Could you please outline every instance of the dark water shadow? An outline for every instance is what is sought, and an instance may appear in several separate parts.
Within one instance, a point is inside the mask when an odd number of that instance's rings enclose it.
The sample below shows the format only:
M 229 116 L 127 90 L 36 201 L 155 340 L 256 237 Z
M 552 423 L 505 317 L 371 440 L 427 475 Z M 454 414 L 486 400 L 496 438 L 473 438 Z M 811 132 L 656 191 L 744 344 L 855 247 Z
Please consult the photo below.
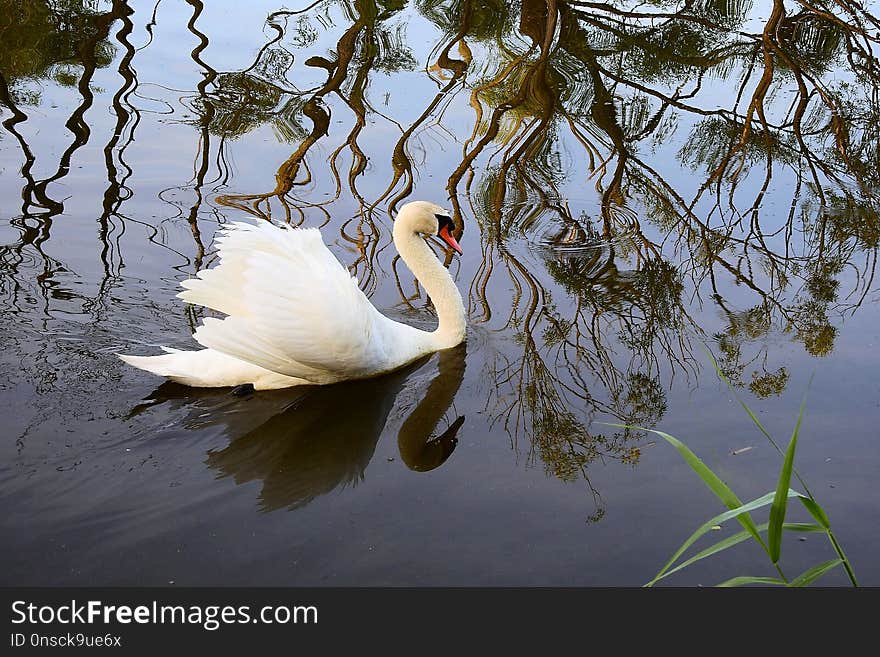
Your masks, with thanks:
M 406 412 L 398 433 L 398 446 L 401 459 L 412 471 L 426 472 L 442 466 L 455 450 L 464 417 L 460 416 L 447 424 L 442 421 L 451 406 L 464 378 L 466 349 L 464 344 L 382 377 L 308 388 L 256 393 L 240 399 L 223 390 L 196 390 L 173 384 L 163 384 L 149 396 L 146 402 L 133 409 L 130 415 L 137 415 L 152 406 L 167 403 L 172 409 L 184 408 L 187 415 L 180 424 L 190 431 L 221 425 L 230 442 L 225 448 L 209 451 L 205 463 L 222 477 L 233 477 L 237 484 L 263 481 L 258 503 L 262 511 L 300 508 L 322 494 L 361 482 L 402 390 L 413 385 L 414 376 L 434 361 L 437 369 L 425 388 L 416 384 L 418 403 Z

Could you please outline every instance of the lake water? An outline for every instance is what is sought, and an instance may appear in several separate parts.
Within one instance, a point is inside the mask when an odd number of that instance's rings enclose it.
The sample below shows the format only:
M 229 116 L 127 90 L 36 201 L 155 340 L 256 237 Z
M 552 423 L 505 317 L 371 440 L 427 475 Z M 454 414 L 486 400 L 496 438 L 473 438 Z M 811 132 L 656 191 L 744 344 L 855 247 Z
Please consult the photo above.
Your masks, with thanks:
M 807 394 L 796 466 L 828 514 L 862 584 L 880 585 L 880 431 L 880 286 L 877 281 L 880 76 L 877 4 L 709 1 L 682 8 L 673 3 L 319 1 L 290 7 L 274 1 L 0 2 L 0 329 L 4 335 L 0 387 L 0 560 L 4 585 L 642 585 L 700 523 L 724 509 L 670 446 L 652 434 L 607 426 L 617 422 L 667 431 L 684 441 L 746 501 L 774 489 L 782 460 L 713 369 L 708 352 L 775 438 L 785 445 Z M 232 220 L 314 226 L 382 313 L 430 329 L 436 316 L 391 244 L 392 216 L 403 203 L 417 198 L 451 208 L 465 256 L 445 256 L 469 311 L 467 343 L 386 377 L 330 387 L 231 395 L 229 389 L 192 390 L 124 365 L 115 353 L 154 354 L 162 346 L 196 348 L 191 336 L 206 312 L 175 299 L 181 281 L 216 263 L 216 231 Z M 713 584 L 736 575 L 772 575 L 766 554 L 748 542 L 668 578 L 671 585 Z M 835 555 L 820 534 L 785 540 L 782 565 L 792 575 Z M 830 586 L 849 583 L 839 567 L 819 581 Z M 726 523 L 716 538 L 738 530 Z

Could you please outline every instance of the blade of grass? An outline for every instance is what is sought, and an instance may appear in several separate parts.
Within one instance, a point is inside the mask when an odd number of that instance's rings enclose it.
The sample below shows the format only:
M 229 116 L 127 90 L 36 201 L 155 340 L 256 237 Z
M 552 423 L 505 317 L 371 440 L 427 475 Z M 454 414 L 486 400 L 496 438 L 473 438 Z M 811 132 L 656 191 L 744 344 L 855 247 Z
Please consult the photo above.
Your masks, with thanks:
M 825 529 L 819 525 L 804 523 L 785 523 L 783 526 L 783 530 L 801 533 L 821 532 L 825 534 Z
M 704 343 L 702 346 L 718 376 L 726 385 L 734 397 L 750 417 L 755 425 L 778 452 L 782 455 L 783 451 L 780 446 L 773 438 L 751 409 L 737 393 L 735 387 L 724 374 L 713 355 L 707 346 Z M 807 495 L 813 497 L 806 483 L 797 470 L 793 467 L 793 473 L 804 490 Z M 808 385 L 808 389 L 812 381 L 812 376 Z
M 842 562 L 849 578 L 854 587 L 858 587 L 859 585 L 857 581 L 852 567 L 848 559 L 844 553 L 841 546 L 837 541 L 834 535 L 830 529 L 828 529 L 827 534 L 831 543 Z
M 830 528 L 828 518 L 813 497 L 809 488 L 797 469 L 793 468 L 793 473 L 803 488 L 807 496 L 802 496 L 801 500 L 810 512 L 825 528 L 830 541 L 835 550 L 841 559 L 853 586 L 859 586 L 852 566 Z M 782 450 L 749 407 L 738 395 L 734 387 L 724 374 L 707 345 L 703 344 L 702 346 L 718 376 L 725 384 L 752 420 L 755 425 L 774 447 L 782 454 Z
M 725 383 L 728 388 L 759 430 L 781 454 L 782 450 L 751 409 L 737 394 L 733 385 L 722 371 L 714 356 L 707 346 L 703 344 L 703 348 L 712 365 L 720 379 Z
M 679 548 L 651 582 L 645 586 L 650 586 L 660 578 L 691 545 L 703 535 L 710 531 L 714 526 L 719 525 L 744 513 L 771 504 L 775 493 L 771 491 L 763 496 L 740 506 L 717 515 L 700 526 Z M 800 494 L 793 490 L 789 492 L 791 496 L 799 496 Z M 765 543 L 761 542 L 762 548 Z
M 751 538 L 749 532 L 743 530 L 712 545 L 693 556 L 680 564 L 657 577 L 645 586 L 650 586 L 658 581 L 667 577 L 674 573 L 679 571 L 690 565 L 707 557 L 729 548 Z M 767 522 L 757 527 L 758 531 L 764 531 L 767 527 Z
M 729 548 L 744 541 L 751 537 L 747 531 L 743 530 L 714 544 L 656 578 L 644 586 L 649 586 L 690 565 L 707 557 Z M 786 523 L 781 527 L 785 531 L 790 531 L 798 533 L 826 532 L 820 525 L 797 523 Z M 769 523 L 764 523 L 757 526 L 759 532 L 765 531 L 768 527 Z
M 789 586 L 794 587 L 803 587 L 808 585 L 835 567 L 844 563 L 840 558 L 830 560 L 809 569 L 791 581 Z
M 677 450 L 686 462 L 716 496 L 730 509 L 743 506 L 742 502 L 728 486 L 693 452 L 683 443 L 669 434 L 661 431 L 630 425 L 610 424 L 610 426 L 633 429 L 653 433 L 663 438 Z M 767 547 L 757 530 L 754 522 L 748 513 L 744 513 L 736 518 L 758 543 L 767 551 Z
M 806 401 L 805 397 L 802 402 L 789 445 L 786 451 L 784 463 L 780 473 L 775 497 L 770 510 L 768 532 L 768 544 L 770 558 L 774 564 L 778 563 L 781 552 L 782 526 L 785 519 L 791 476 L 798 437 L 802 421 Z
M 838 556 L 842 562 L 849 578 L 854 587 L 859 586 L 851 564 L 843 551 L 842 546 L 839 544 L 830 527 L 830 522 L 827 515 L 824 510 L 814 498 L 801 495 L 799 497 L 801 502 L 807 510 L 813 517 L 822 526 Z
M 812 497 L 802 496 L 799 498 L 803 505 L 807 510 L 827 532 L 830 528 L 830 522 L 826 514 L 820 505 Z
M 778 585 L 786 586 L 786 582 L 780 578 L 762 577 L 738 576 L 717 584 L 716 587 L 735 587 L 750 584 Z
M 718 586 L 736 586 L 751 583 L 789 584 L 778 563 L 781 555 L 782 531 L 815 532 L 824 530 L 839 558 L 814 567 L 797 578 L 798 585 L 808 584 L 832 568 L 842 564 L 854 586 L 858 586 L 852 567 L 832 531 L 827 515 L 812 495 L 803 479 L 793 464 L 799 432 L 805 407 L 805 398 L 801 405 L 795 427 L 784 456 L 784 461 L 775 493 L 770 493 L 747 504 L 743 504 L 728 486 L 682 442 L 665 432 L 627 424 L 603 423 L 611 426 L 648 432 L 659 436 L 676 448 L 685 461 L 729 510 L 704 524 L 687 539 L 651 582 L 644 586 L 651 586 L 659 580 L 698 561 L 744 541 L 749 537 L 754 538 L 768 554 L 781 578 L 758 577 L 739 577 L 723 582 Z M 672 566 L 685 550 L 714 525 L 734 517 L 746 530 L 710 546 L 671 570 Z M 724 374 L 708 347 L 704 343 L 703 347 L 718 376 L 722 379 L 756 426 L 781 455 L 782 450 L 749 407 L 738 395 L 734 387 Z M 796 495 L 811 515 L 818 521 L 819 525 L 784 522 L 787 508 L 787 499 Z M 773 496 L 768 524 L 756 527 L 748 511 L 766 505 L 769 496 Z M 790 490 L 792 473 L 803 486 L 806 495 Z M 767 544 L 759 533 L 768 528 Z

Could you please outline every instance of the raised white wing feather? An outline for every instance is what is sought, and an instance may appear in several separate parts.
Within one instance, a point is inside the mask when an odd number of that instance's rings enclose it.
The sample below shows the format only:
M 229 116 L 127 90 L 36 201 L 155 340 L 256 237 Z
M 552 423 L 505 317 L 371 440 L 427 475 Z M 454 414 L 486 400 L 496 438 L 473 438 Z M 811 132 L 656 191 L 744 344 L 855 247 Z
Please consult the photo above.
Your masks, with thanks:
M 215 309 L 230 316 L 223 319 L 207 318 L 193 336 L 200 344 L 278 373 L 322 383 L 380 369 L 387 356 L 385 352 L 385 335 L 391 322 L 377 311 L 358 287 L 357 282 L 325 246 L 317 229 L 288 229 L 265 222 L 259 225 L 236 223 L 226 228 L 219 240 L 220 264 L 183 283 L 186 290 L 177 296 L 187 301 Z

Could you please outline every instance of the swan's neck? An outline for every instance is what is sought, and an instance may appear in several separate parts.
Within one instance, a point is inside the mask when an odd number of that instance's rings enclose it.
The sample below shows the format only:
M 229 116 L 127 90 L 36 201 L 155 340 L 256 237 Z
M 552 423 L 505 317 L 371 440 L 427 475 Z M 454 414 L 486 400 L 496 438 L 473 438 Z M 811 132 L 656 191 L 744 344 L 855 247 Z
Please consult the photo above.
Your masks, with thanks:
M 400 255 L 430 297 L 438 316 L 438 327 L 430 336 L 434 349 L 445 349 L 461 344 L 465 335 L 465 312 L 461 296 L 448 270 L 441 264 L 422 237 L 396 222 L 393 234 L 394 243 Z

